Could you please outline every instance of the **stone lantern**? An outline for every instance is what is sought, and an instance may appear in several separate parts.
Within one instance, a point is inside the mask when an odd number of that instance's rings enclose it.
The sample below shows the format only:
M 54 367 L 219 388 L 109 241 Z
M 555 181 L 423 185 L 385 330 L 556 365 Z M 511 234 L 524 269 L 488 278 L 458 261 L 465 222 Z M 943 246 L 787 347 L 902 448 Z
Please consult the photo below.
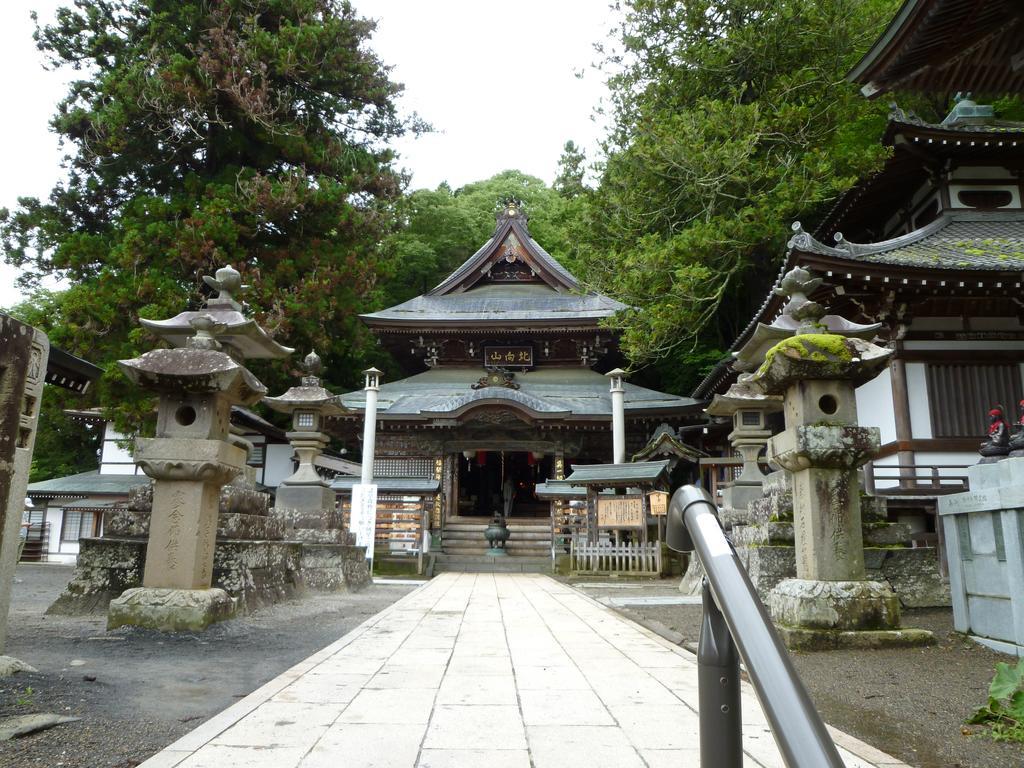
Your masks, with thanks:
M 732 430 L 728 436 L 731 446 L 743 459 L 739 475 L 724 485 L 722 494 L 723 524 L 730 528 L 732 524 L 748 522 L 747 509 L 750 502 L 762 496 L 765 476 L 761 471 L 758 459 L 772 434 L 766 422 L 769 414 L 782 410 L 782 398 L 777 396 L 767 396 L 753 389 L 745 382 L 737 382 L 723 395 L 716 395 L 705 412 L 711 416 L 728 417 L 732 424 Z
M 931 641 L 930 633 L 900 628 L 899 602 L 889 585 L 865 579 L 859 484 L 856 470 L 877 453 L 880 444 L 879 429 L 858 426 L 855 387 L 876 377 L 886 366 L 893 352 L 864 339 L 831 332 L 823 321 L 825 309 L 807 297 L 820 282 L 799 268 L 785 277 L 782 287 L 791 298 L 784 311 L 783 326 L 793 330 L 768 350 L 756 372 L 741 381 L 767 396 L 783 396 L 786 429 L 768 441 L 768 459 L 789 472 L 792 478 L 797 578 L 783 580 L 771 591 L 767 604 L 788 646 L 811 648 L 818 647 L 900 645 Z
M 284 357 L 291 351 L 275 343 L 255 322 L 244 317 L 230 293 L 241 288 L 240 275 L 230 267 L 217 271 L 218 280 L 204 278 L 221 293 L 209 301 L 207 310 L 184 312 L 168 321 L 142 322 L 178 348 L 152 350 L 135 359 L 118 361 L 121 369 L 133 383 L 160 396 L 155 438 L 137 438 L 134 453 L 136 464 L 155 482 L 142 588 L 129 589 L 109 604 L 108 627 L 135 625 L 164 630 L 197 630 L 234 613 L 234 601 L 223 589 L 211 588 L 219 500 L 222 486 L 244 470 L 251 445 L 229 434 L 231 406 L 256 404 L 267 390 L 240 362 L 245 357 Z
M 292 430 L 286 433 L 298 460 L 297 470 L 281 482 L 276 494 L 275 509 L 279 515 L 284 515 L 288 538 L 333 540 L 337 538 L 332 532 L 340 528 L 335 518 L 336 495 L 329 483 L 316 470 L 315 461 L 329 441 L 321 429 L 326 418 L 347 413 L 338 396 L 332 394 L 322 386 L 319 376 L 322 369 L 321 358 L 311 351 L 303 361 L 304 375 L 299 386 L 293 387 L 279 397 L 267 397 L 264 401 L 272 410 L 292 415 Z

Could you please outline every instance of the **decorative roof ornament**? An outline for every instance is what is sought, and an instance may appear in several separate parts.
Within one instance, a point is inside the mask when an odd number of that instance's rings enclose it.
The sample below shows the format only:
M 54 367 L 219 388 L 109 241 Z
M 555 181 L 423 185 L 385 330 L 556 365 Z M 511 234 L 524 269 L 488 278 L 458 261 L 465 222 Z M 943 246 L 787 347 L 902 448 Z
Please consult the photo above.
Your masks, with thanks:
M 217 341 L 216 336 L 227 330 L 227 324 L 218 321 L 210 313 L 190 319 L 190 324 L 195 331 L 195 335 L 187 340 L 186 347 L 192 349 L 215 350 L 220 351 L 224 347 Z
M 218 295 L 207 300 L 207 306 L 211 308 L 218 307 L 228 307 L 237 311 L 241 311 L 243 306 L 233 298 L 242 291 L 250 287 L 242 284 L 241 274 L 229 264 L 217 270 L 214 278 L 204 274 L 202 278 L 205 284 L 217 291 Z
M 204 349 L 221 349 L 233 358 L 239 361 L 249 358 L 281 359 L 295 351 L 278 343 L 252 319 L 242 314 L 243 307 L 236 299 L 237 294 L 246 288 L 242 283 L 240 273 L 229 265 L 218 270 L 215 277 L 203 276 L 203 281 L 216 291 L 217 295 L 205 301 L 206 306 L 204 310 L 182 312 L 172 318 L 164 320 L 139 320 L 143 326 L 176 348 L 191 346 Z M 193 337 L 199 337 L 198 341 L 192 342 Z
M 826 314 L 826 309 L 820 304 L 810 299 L 809 295 L 821 285 L 822 281 L 803 267 L 795 267 L 783 276 L 775 293 L 789 298 L 780 315 L 769 325 L 758 323 L 748 341 L 734 354 L 733 369 L 742 372 L 750 372 L 760 367 L 770 349 L 782 340 L 798 334 L 823 333 L 869 341 L 875 337 L 882 324 L 857 324 L 837 315 Z M 797 233 L 794 239 L 805 234 L 797 221 L 793 228 Z
M 507 220 L 517 220 L 523 227 L 527 226 L 529 219 L 524 202 L 519 198 L 513 195 L 506 195 L 497 200 L 495 210 L 496 228 L 500 228 Z
M 313 387 L 321 385 L 319 376 L 323 367 L 322 360 L 315 350 L 311 350 L 303 359 L 302 368 L 305 373 L 301 380 L 304 387 L 308 386 Z

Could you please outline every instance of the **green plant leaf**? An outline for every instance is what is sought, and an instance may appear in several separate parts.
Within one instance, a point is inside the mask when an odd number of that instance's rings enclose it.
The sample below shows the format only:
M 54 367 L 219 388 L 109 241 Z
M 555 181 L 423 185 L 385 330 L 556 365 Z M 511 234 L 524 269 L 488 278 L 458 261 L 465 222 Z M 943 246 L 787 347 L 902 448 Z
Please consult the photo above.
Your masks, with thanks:
M 1001 662 L 996 664 L 996 674 L 990 685 L 989 694 L 990 698 L 997 700 L 1008 699 L 1019 688 L 1024 677 L 1024 660 L 1015 667 L 1011 667 L 1005 663 Z

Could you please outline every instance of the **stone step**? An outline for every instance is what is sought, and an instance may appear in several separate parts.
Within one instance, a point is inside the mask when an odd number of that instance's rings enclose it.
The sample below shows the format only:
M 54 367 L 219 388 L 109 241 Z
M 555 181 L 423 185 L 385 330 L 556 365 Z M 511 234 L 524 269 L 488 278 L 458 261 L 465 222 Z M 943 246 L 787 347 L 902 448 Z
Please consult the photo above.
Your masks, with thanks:
M 434 573 L 451 572 L 489 572 L 512 573 L 551 573 L 551 562 L 549 557 L 528 557 L 473 555 L 453 555 L 449 553 L 440 553 L 435 555 L 434 568 Z
M 551 541 L 551 531 L 536 531 L 522 532 L 514 529 L 510 534 L 509 541 Z M 443 541 L 486 541 L 483 532 L 449 532 L 445 531 L 442 536 Z
M 547 557 L 550 553 L 550 545 L 539 547 L 516 547 L 510 546 L 506 548 L 510 556 L 515 557 Z M 485 554 L 489 548 L 485 545 L 479 546 L 462 545 L 445 545 L 443 548 L 443 554 L 470 555 L 474 556 Z

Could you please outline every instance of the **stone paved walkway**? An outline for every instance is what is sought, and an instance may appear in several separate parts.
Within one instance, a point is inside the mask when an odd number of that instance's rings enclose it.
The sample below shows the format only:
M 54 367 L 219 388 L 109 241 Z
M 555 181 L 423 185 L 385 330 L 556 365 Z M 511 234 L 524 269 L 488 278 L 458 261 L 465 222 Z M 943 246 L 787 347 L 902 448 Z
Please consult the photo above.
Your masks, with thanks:
M 257 766 L 319 768 L 384 766 L 434 768 L 569 768 L 698 767 L 697 673 L 694 657 L 575 590 L 545 576 L 510 574 L 442 574 L 143 763 L 144 768 L 225 768 Z M 752 691 L 745 685 L 743 703 L 746 768 L 781 768 L 783 764 Z M 905 764 L 847 736 L 833 732 L 848 768 L 895 767 Z

